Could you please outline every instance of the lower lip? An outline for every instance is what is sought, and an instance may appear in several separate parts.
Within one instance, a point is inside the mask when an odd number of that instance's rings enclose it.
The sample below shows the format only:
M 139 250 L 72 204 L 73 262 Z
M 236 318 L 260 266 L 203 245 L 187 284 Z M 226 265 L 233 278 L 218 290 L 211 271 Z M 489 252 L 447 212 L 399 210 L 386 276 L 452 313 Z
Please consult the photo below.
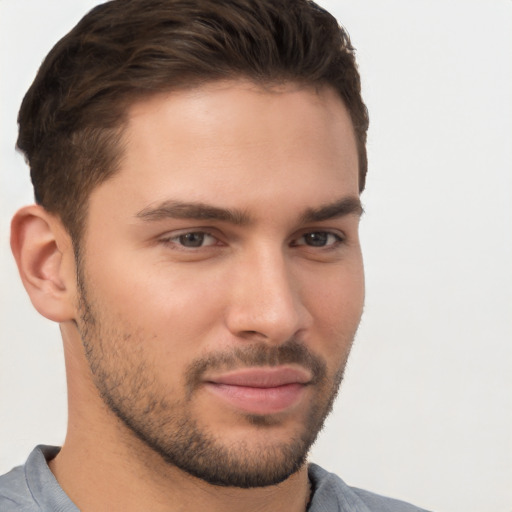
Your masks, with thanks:
M 206 383 L 207 388 L 213 393 L 235 408 L 251 414 L 256 414 L 260 415 L 273 414 L 286 410 L 298 403 L 305 389 L 305 385 L 297 383 L 286 384 L 282 386 L 267 388 L 250 387 L 211 383 Z

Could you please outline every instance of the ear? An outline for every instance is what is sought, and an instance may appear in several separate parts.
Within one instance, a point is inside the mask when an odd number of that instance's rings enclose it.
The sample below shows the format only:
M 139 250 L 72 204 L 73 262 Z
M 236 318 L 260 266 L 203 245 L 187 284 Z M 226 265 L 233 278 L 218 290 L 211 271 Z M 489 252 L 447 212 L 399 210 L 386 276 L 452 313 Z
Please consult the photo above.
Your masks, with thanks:
M 59 323 L 72 320 L 76 317 L 76 274 L 75 261 L 71 239 L 60 220 L 40 206 L 32 205 L 19 210 L 14 216 L 11 226 L 11 247 L 23 283 L 36 310 L 45 317 Z

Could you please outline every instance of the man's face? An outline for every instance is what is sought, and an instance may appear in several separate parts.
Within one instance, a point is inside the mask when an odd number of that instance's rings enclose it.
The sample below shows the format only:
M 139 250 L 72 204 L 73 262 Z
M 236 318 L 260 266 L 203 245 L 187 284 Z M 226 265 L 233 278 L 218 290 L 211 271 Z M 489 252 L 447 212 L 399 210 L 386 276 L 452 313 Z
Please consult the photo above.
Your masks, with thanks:
M 221 82 L 192 90 L 157 96 L 136 104 L 130 109 L 121 171 L 91 193 L 79 278 L 81 291 L 79 327 L 95 385 L 124 428 L 142 440 L 145 447 L 186 472 L 215 484 L 248 487 L 276 484 L 300 468 L 333 402 L 360 318 L 363 301 L 363 271 L 358 235 L 359 216 L 357 151 L 349 116 L 337 95 L 330 89 L 313 90 L 289 85 L 278 90 L 264 90 L 246 82 Z

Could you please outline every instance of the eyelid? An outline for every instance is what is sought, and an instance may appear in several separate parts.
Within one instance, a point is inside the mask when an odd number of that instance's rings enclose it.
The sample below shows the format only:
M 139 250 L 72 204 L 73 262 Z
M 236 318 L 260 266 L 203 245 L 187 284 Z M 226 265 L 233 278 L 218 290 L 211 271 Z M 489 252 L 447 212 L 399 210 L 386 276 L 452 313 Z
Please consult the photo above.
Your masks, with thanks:
M 300 247 L 306 247 L 314 249 L 327 249 L 336 247 L 345 242 L 347 237 L 343 231 L 323 228 L 314 228 L 312 229 L 306 229 L 301 231 L 298 235 L 293 238 L 291 242 L 291 246 Z M 303 238 L 309 234 L 315 234 L 326 234 L 335 237 L 335 241 L 326 245 L 320 246 L 309 245 L 305 243 L 297 243 L 297 241 Z
M 157 243 L 167 244 L 181 250 L 188 251 L 196 251 L 213 247 L 220 245 L 225 245 L 222 234 L 218 232 L 215 228 L 200 226 L 171 230 L 156 238 Z M 337 228 L 326 228 L 319 226 L 302 229 L 292 236 L 289 243 L 290 247 L 305 247 L 313 249 L 327 249 L 336 247 L 346 242 L 347 236 L 345 232 Z M 179 242 L 178 238 L 188 234 L 202 234 L 206 236 L 211 237 L 216 241 L 212 243 L 195 247 L 183 245 Z M 335 241 L 332 241 L 326 245 L 321 246 L 310 245 L 306 243 L 296 243 L 309 234 L 313 233 L 324 234 L 335 237 Z
M 169 232 L 162 236 L 158 237 L 158 242 L 171 246 L 172 246 L 178 250 L 189 251 L 196 251 L 202 249 L 213 247 L 218 243 L 222 243 L 218 236 L 213 233 L 211 229 L 198 227 L 196 228 L 189 228 L 181 229 Z M 178 239 L 188 234 L 201 234 L 213 238 L 216 243 L 201 245 L 196 247 L 190 246 L 190 247 L 180 244 Z

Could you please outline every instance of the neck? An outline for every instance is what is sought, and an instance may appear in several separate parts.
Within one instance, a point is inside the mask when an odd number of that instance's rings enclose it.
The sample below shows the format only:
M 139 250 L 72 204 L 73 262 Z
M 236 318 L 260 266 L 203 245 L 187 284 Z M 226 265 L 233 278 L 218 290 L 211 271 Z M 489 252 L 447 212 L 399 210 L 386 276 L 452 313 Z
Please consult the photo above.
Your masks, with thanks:
M 92 512 L 98 510 L 108 510 L 112 512 L 129 512 L 143 510 L 155 512 L 197 512 L 207 510 L 213 512 L 226 512 L 243 510 L 247 512 L 255 511 L 262 512 L 280 510 L 295 512 L 305 512 L 310 495 L 309 483 L 305 466 L 282 483 L 272 486 L 248 489 L 214 486 L 187 474 L 175 467 L 164 462 L 159 455 L 145 451 L 134 451 L 130 448 L 120 449 L 119 444 L 108 445 L 108 437 L 102 436 L 100 441 L 89 442 L 85 436 L 75 436 L 70 434 L 56 458 L 48 464 L 62 488 L 82 512 Z M 141 441 L 133 440 L 133 449 L 140 448 Z

